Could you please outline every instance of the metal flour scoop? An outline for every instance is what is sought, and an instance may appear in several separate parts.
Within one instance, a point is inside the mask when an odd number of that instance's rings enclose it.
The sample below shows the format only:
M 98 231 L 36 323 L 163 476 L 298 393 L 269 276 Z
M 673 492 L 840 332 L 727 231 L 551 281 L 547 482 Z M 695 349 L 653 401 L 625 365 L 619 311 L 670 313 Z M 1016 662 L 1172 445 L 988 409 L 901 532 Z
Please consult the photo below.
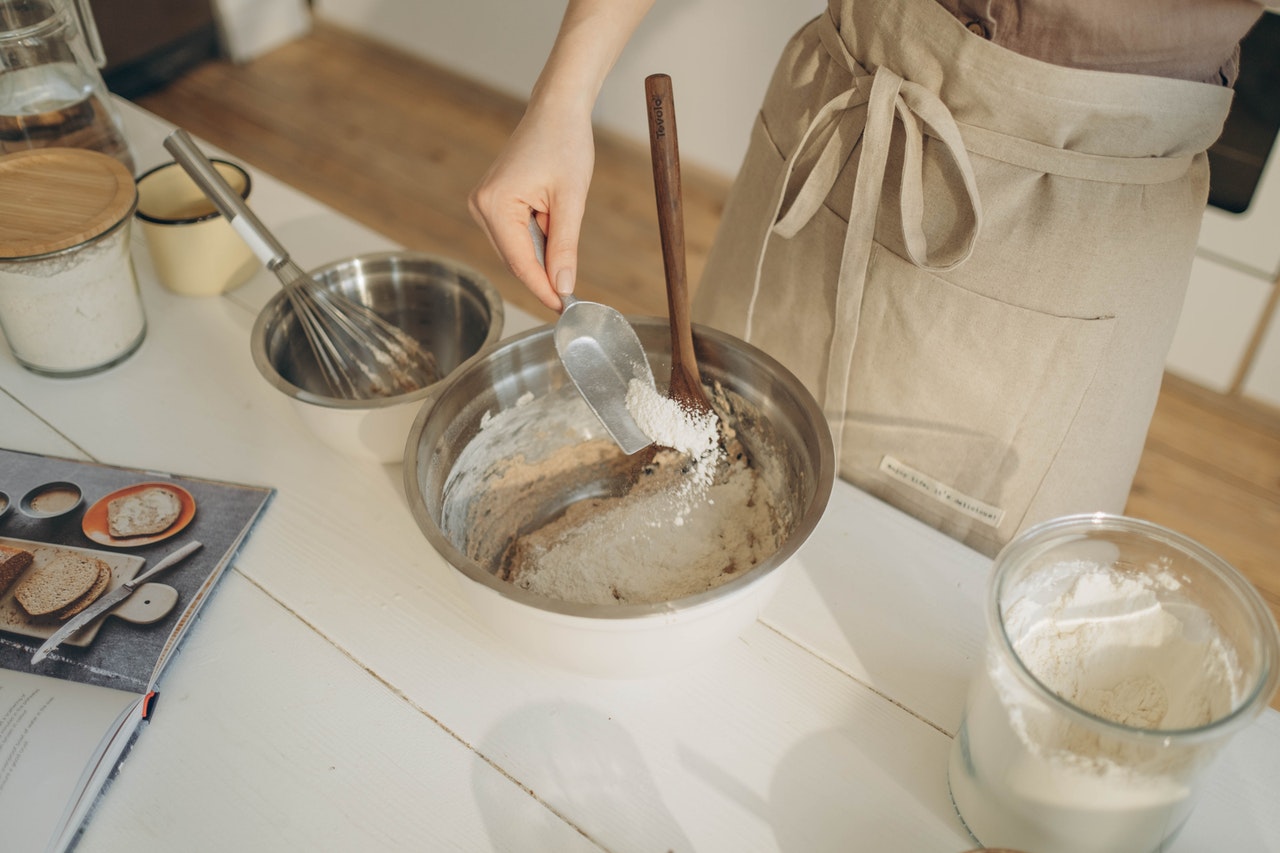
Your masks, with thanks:
M 653 440 L 639 428 L 627 407 L 626 399 L 630 382 L 637 378 L 653 387 L 655 383 L 651 368 L 636 332 L 620 312 L 602 304 L 581 300 L 570 295 L 562 297 L 564 307 L 554 332 L 554 340 L 559 358 L 581 395 L 623 452 L 631 455 L 652 444 Z M 545 236 L 532 215 L 529 220 L 529 230 L 539 263 L 545 266 Z

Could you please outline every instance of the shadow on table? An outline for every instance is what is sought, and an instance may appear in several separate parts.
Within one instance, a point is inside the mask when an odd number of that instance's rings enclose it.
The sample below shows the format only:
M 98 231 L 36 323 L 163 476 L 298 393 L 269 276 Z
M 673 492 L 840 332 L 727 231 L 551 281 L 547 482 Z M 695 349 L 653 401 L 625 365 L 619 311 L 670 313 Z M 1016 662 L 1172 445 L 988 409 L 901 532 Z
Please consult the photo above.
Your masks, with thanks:
M 820 732 L 801 741 L 781 759 L 770 785 L 769 816 L 781 850 L 812 853 L 823 850 L 849 850 L 853 846 L 862 849 L 960 851 L 972 846 L 952 807 L 946 781 L 946 763 L 951 740 L 940 733 L 906 739 L 871 736 L 852 729 Z M 854 780 L 866 780 L 871 773 L 853 771 L 859 764 L 872 764 L 878 783 L 872 791 Z M 824 767 L 829 778 L 821 785 L 813 785 L 814 775 Z
M 908 741 L 849 730 L 823 731 L 806 737 L 780 759 L 765 799 L 709 759 L 688 749 L 682 750 L 681 761 L 720 792 L 769 823 L 781 851 L 788 853 L 859 850 L 938 850 L 964 850 L 968 839 L 951 806 L 945 778 L 947 749 L 951 741 L 940 734 Z M 875 777 L 882 782 L 869 790 L 864 781 Z M 868 763 L 875 765 L 869 773 L 857 767 Z
M 612 719 L 586 706 L 570 704 L 543 704 L 528 707 L 499 721 L 475 747 L 477 767 L 472 776 L 473 791 L 495 850 L 553 850 L 564 841 L 564 825 L 553 818 L 558 817 L 601 846 L 612 847 L 625 838 L 637 849 L 688 851 L 693 846 L 667 808 L 644 759 L 630 735 Z M 526 813 L 512 814 L 509 791 L 490 790 L 497 781 L 491 762 L 505 776 L 509 773 L 532 785 Z M 528 766 L 515 766 L 513 756 L 533 755 Z

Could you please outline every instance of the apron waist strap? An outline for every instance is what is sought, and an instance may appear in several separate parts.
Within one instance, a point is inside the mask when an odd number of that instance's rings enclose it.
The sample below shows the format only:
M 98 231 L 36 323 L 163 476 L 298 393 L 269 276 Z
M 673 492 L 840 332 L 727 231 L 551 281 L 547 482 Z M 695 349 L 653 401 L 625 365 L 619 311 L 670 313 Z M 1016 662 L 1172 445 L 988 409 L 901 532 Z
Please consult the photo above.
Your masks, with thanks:
M 963 123 L 957 123 L 967 149 L 972 153 L 1030 170 L 1080 180 L 1137 185 L 1153 185 L 1181 179 L 1191 167 L 1194 159 L 1192 155 L 1168 157 L 1119 157 L 1093 154 L 1054 147 Z

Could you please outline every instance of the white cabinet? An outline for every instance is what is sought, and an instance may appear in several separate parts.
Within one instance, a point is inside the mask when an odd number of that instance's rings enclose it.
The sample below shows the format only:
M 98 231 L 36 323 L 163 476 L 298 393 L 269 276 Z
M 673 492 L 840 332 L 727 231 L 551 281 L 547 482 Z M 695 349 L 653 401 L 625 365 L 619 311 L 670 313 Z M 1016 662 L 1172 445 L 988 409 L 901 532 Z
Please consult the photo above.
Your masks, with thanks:
M 1274 142 L 1278 116 L 1275 110 L 1274 63 L 1266 61 L 1280 50 L 1280 9 L 1266 14 L 1242 42 L 1240 71 L 1233 106 L 1221 139 L 1211 151 L 1210 160 L 1223 169 L 1216 187 L 1228 205 L 1244 205 L 1252 174 L 1259 175 L 1246 209 L 1237 215 L 1210 205 L 1204 214 L 1197 252 L 1184 309 L 1166 365 L 1168 370 L 1217 391 L 1280 407 L 1280 269 L 1280 144 Z
M 1272 292 L 1280 285 L 1280 157 L 1278 144 L 1271 154 L 1249 209 L 1238 215 L 1207 207 L 1183 312 L 1166 364 L 1169 371 L 1216 391 L 1235 395 L 1280 408 L 1280 310 Z
M 1230 392 L 1251 339 L 1266 307 L 1271 284 L 1255 275 L 1204 257 L 1197 257 L 1194 262 L 1183 311 L 1166 363 L 1168 371 L 1221 393 Z
M 1203 219 L 1199 245 L 1204 252 L 1227 258 L 1255 271 L 1270 281 L 1280 269 L 1280 158 L 1273 149 L 1260 178 L 1258 187 L 1247 210 L 1239 214 L 1234 214 L 1209 206 Z
M 1247 397 L 1265 402 L 1280 408 L 1280 321 L 1272 311 L 1273 315 L 1257 353 L 1250 363 L 1243 387 L 1243 393 Z

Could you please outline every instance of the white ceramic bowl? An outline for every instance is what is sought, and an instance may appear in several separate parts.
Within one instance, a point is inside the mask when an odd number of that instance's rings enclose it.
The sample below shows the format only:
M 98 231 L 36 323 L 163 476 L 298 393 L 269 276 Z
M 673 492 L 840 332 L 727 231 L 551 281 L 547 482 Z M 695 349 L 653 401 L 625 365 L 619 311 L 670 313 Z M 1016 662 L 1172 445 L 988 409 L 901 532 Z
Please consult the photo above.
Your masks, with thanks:
M 403 251 L 360 255 L 309 271 L 321 283 L 368 307 L 415 338 L 434 354 L 442 377 L 501 337 L 505 310 L 498 292 L 482 275 L 452 260 L 415 252 Z M 352 400 L 332 396 L 282 291 L 271 298 L 258 317 L 250 337 L 254 363 L 267 382 L 289 397 L 306 426 L 327 445 L 349 456 L 385 463 L 401 461 L 410 428 L 423 403 L 441 382 L 408 393 L 375 399 Z
M 782 580 L 785 563 L 813 530 L 826 507 L 835 471 L 830 433 L 818 405 L 793 375 L 766 354 L 735 338 L 701 327 L 696 327 L 696 350 L 704 381 L 717 381 L 756 410 L 773 434 L 778 464 L 785 466 L 789 493 L 796 496 L 791 534 L 771 557 L 716 588 L 682 598 L 651 604 L 581 604 L 541 596 L 499 578 L 467 554 L 464 543 L 454 541 L 443 522 L 446 486 L 459 456 L 487 417 L 516 406 L 521 397 L 562 393 L 570 385 L 555 352 L 552 326 L 544 326 L 514 337 L 468 362 L 437 388 L 412 427 L 405 453 L 405 489 L 413 515 L 431 544 L 453 566 L 465 597 L 485 624 L 524 655 L 554 667 L 602 677 L 637 677 L 671 672 L 709 657 L 751 625 Z M 657 377 L 669 375 L 670 337 L 666 319 L 632 319 Z M 513 453 L 519 452 L 521 437 L 535 430 L 511 436 Z

